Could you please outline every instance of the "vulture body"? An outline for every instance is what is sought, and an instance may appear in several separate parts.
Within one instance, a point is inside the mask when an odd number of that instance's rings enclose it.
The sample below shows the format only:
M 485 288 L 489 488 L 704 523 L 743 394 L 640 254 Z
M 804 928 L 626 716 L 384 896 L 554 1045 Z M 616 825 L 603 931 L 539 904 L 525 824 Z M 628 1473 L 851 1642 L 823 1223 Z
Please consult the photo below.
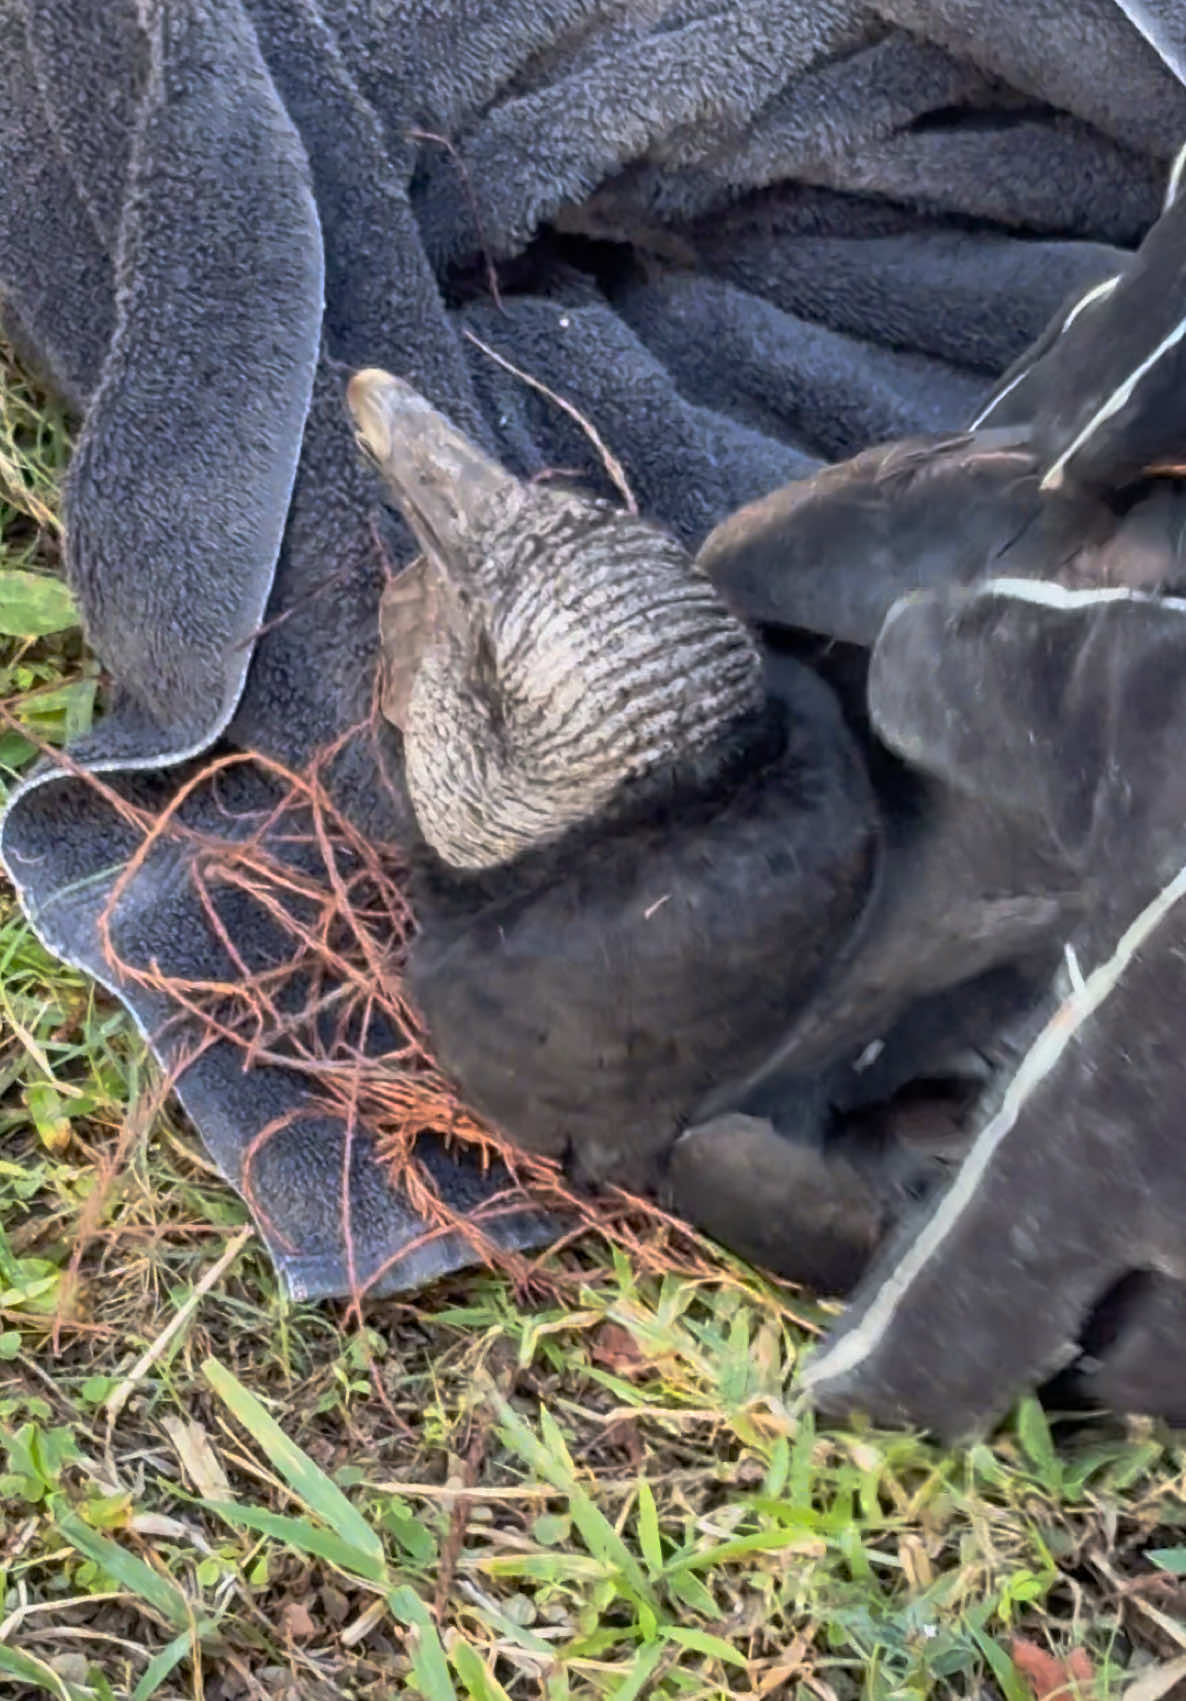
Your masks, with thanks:
M 1156 282 L 1183 245 L 1182 210 L 1173 207 L 1122 277 L 1074 302 L 966 432 L 879 447 L 740 511 L 709 537 L 695 564 L 661 528 L 574 493 L 512 479 L 403 382 L 376 370 L 356 374 L 348 395 L 360 436 L 424 553 L 391 587 L 384 604 L 385 710 L 403 732 L 408 788 L 423 837 L 413 897 L 420 927 L 408 979 L 437 1055 L 467 1101 L 519 1145 L 562 1159 L 575 1179 L 652 1193 L 741 1253 L 825 1291 L 849 1289 L 887 1234 L 965 1149 L 967 1099 L 897 1096 L 913 1079 L 979 1083 L 1021 1052 L 1040 1019 L 1058 952 L 1084 901 L 1048 823 L 1018 817 L 881 743 L 867 697 L 869 658 L 892 604 L 916 590 L 1006 576 L 1123 587 L 1172 585 L 1182 565 L 1186 512 L 1176 470 L 1178 416 L 1166 414 L 1180 360 L 1175 323 Z M 1133 303 L 1162 354 L 1131 383 Z
M 518 1145 L 563 1160 L 575 1180 L 657 1195 L 702 1227 L 715 1226 L 694 1166 L 670 1166 L 675 1146 L 725 1080 L 755 1076 L 863 924 L 879 879 L 884 827 L 856 740 L 831 689 L 799 661 L 761 647 L 679 545 L 658 527 L 581 495 L 516 480 L 482 454 L 408 386 L 384 373 L 359 373 L 349 393 L 360 435 L 424 549 L 423 557 L 390 585 L 383 611 L 385 711 L 402 727 L 409 792 L 421 831 L 412 895 L 419 926 L 406 977 L 438 1058 L 466 1100 Z M 832 1149 L 829 1096 L 821 1080 L 794 1080 L 783 1096 L 779 1129 L 800 1156 L 795 1199 L 781 1206 L 782 1271 L 830 1291 L 850 1286 L 883 1233 L 928 1175 L 930 1162 L 883 1136 Z
M 525 1146 L 564 1159 L 577 1180 L 649 1190 L 675 1137 L 722 1075 L 756 1068 L 783 1034 L 867 904 L 877 860 L 878 826 L 873 797 L 855 748 L 825 687 L 792 662 L 771 669 L 766 700 L 699 757 L 641 777 L 622 790 L 598 816 L 492 872 L 459 875 L 425 859 L 415 900 L 423 931 L 411 962 L 410 989 L 442 1057 L 475 1104 Z

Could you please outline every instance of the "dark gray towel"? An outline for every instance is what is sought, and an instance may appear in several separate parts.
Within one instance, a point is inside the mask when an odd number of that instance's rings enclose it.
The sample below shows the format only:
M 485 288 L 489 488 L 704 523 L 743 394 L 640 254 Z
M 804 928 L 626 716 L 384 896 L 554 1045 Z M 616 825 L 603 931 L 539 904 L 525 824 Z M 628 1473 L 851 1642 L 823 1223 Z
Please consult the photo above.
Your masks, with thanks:
M 1156 215 L 1170 159 L 1186 128 L 1181 28 L 1170 5 L 1058 0 L 1023 9 L 1006 0 L 324 0 L 0 0 L 0 294 L 7 333 L 82 418 L 68 490 L 68 567 L 89 635 L 112 679 L 108 713 L 72 754 L 106 789 L 43 768 L 16 794 L 3 821 L 0 851 L 40 937 L 118 991 L 168 1063 L 188 1057 L 198 1029 L 150 975 L 219 983 L 282 966 L 292 941 L 251 895 L 217 877 L 220 849 L 257 838 L 292 878 L 328 876 L 309 814 L 271 823 L 277 780 L 248 765 L 196 780 L 197 759 L 245 750 L 297 768 L 357 726 L 333 766 L 333 797 L 368 843 L 399 843 L 411 830 L 391 742 L 367 730 L 383 573 L 411 551 L 354 450 L 341 399 L 349 367 L 373 362 L 403 374 L 520 472 L 572 468 L 612 495 L 602 461 L 573 419 L 466 339 L 467 329 L 588 416 L 622 463 L 641 506 L 693 543 L 736 505 L 882 436 L 960 425 L 1070 293 L 1110 273 Z M 299 1067 L 254 1066 L 230 1039 L 207 1046 L 180 1078 L 180 1093 L 224 1174 L 247 1195 L 290 1289 L 303 1295 L 416 1285 L 471 1256 L 459 1238 L 413 1246 L 424 1222 L 376 1161 L 367 1128 L 320 1104 Z M 189 782 L 179 833 L 161 837 L 122 886 L 106 941 L 100 919 L 143 832 L 134 809 L 160 811 Z M 460 1211 L 476 1209 L 502 1182 L 436 1151 L 438 1184 Z M 541 1238 L 547 1225 L 521 1213 L 497 1231 L 508 1246 Z

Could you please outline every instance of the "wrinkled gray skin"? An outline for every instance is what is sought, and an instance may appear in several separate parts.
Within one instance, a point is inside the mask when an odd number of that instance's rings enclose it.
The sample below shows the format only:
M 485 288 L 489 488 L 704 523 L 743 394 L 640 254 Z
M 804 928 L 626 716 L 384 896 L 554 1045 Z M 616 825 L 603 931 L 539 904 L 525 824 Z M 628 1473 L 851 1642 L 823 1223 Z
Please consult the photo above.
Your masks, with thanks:
M 363 449 L 374 459 L 425 553 L 391 585 L 384 600 L 384 708 L 403 730 L 408 788 L 423 836 L 445 863 L 457 869 L 493 868 L 597 814 L 624 782 L 709 745 L 724 727 L 762 701 L 761 661 L 756 641 L 668 532 L 606 504 L 558 488 L 524 484 L 476 448 L 405 382 L 375 369 L 354 376 L 347 394 Z

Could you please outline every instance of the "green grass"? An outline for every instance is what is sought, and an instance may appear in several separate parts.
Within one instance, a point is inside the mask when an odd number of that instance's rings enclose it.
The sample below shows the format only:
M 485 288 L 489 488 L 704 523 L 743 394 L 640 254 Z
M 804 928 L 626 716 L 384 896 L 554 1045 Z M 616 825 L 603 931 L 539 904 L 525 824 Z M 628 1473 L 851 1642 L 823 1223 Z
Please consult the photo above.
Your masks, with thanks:
M 593 1241 L 561 1255 L 578 1280 L 564 1305 L 520 1302 L 506 1281 L 482 1272 L 448 1282 L 415 1305 L 375 1305 L 358 1326 L 340 1309 L 286 1303 L 242 1210 L 175 1111 L 158 1109 L 154 1074 L 128 1018 L 82 979 L 45 955 L 0 887 L 0 1693 L 80 1697 L 421 1696 L 430 1701 L 666 1697 L 1028 1697 L 1034 1691 L 1011 1656 L 1015 1635 L 1042 1651 L 1088 1650 L 1094 1676 L 1079 1693 L 1152 1701 L 1186 1679 L 1186 1459 L 1181 1438 L 1146 1423 L 1055 1426 L 1029 1401 L 991 1444 L 952 1454 L 914 1436 L 816 1429 L 794 1400 L 795 1359 L 827 1314 L 723 1258 L 713 1278 L 644 1277 Z M 98 683 L 58 583 L 57 493 L 69 450 L 64 424 L 8 363 L 0 390 L 0 701 L 36 736 L 57 739 L 86 727 Z M 0 729 L 0 782 L 12 782 L 33 748 L 13 726 Z

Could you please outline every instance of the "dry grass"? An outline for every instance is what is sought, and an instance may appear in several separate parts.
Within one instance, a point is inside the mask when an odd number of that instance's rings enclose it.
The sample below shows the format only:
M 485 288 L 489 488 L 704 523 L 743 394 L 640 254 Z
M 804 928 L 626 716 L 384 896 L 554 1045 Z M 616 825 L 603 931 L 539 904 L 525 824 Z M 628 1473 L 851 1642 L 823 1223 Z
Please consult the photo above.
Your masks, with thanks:
M 169 1107 L 128 1018 L 77 975 L 48 959 L 0 889 L 0 1585 L 0 1691 L 78 1697 L 386 1696 L 560 1698 L 1026 1696 L 1078 1681 L 1080 1693 L 1152 1701 L 1186 1680 L 1185 1456 L 1180 1438 L 1148 1424 L 1055 1424 L 1028 1401 L 991 1445 L 951 1454 L 913 1436 L 817 1430 L 792 1400 L 796 1357 L 827 1318 L 818 1306 L 625 1211 L 543 1262 L 544 1283 L 525 1289 L 522 1270 L 456 1277 L 412 1304 L 300 1307 L 285 1301 L 239 1201 L 214 1175 L 197 1139 Z M 262 843 L 198 846 L 201 878 L 238 881 L 293 920 L 291 968 L 310 977 L 328 954 L 344 990 L 335 1050 L 314 1027 L 276 1021 L 277 987 L 258 977 L 186 992 L 255 1058 L 274 1052 L 314 1073 L 329 1101 L 386 1129 L 393 1162 L 405 1170 L 418 1124 L 483 1138 L 451 1101 L 399 1000 L 398 965 L 386 945 L 405 931 L 397 851 L 354 843 L 315 774 L 278 776 L 296 828 L 322 845 L 324 879 L 297 895 Z M 0 623 L 0 699 L 33 740 L 59 742 L 91 713 L 96 677 L 75 630 L 49 631 L 28 584 L 3 573 L 52 574 L 57 566 L 56 491 L 68 449 L 60 420 L 9 366 L 0 398 Z M 359 1058 L 376 998 L 399 1012 L 409 1038 L 397 1057 Z M 34 747 L 12 724 L 0 734 L 0 761 L 16 772 Z M 1040 1656 L 1079 1648 L 1089 1657 L 1064 1668 Z M 175 820 L 139 823 L 143 836 L 182 830 Z M 553 1188 L 555 1179 L 533 1167 L 523 1183 Z

